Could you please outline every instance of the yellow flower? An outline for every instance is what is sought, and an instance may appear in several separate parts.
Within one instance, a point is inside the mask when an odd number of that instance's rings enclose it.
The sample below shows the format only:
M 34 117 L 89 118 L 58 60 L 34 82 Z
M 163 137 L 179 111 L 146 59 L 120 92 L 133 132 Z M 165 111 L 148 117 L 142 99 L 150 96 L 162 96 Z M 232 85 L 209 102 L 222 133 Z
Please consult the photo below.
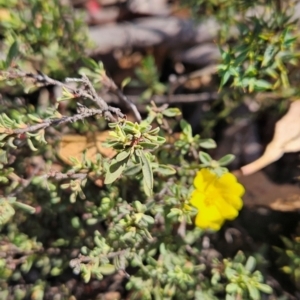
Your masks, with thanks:
M 197 174 L 194 180 L 195 189 L 192 194 L 190 201 L 191 204 L 199 210 L 195 221 L 196 226 L 205 229 L 219 230 L 225 221 L 226 220 L 233 220 L 238 216 L 238 212 L 242 207 L 243 203 L 241 198 L 245 191 L 243 186 L 237 182 L 236 178 L 232 173 L 227 173 L 219 177 L 207 169 L 202 169 Z

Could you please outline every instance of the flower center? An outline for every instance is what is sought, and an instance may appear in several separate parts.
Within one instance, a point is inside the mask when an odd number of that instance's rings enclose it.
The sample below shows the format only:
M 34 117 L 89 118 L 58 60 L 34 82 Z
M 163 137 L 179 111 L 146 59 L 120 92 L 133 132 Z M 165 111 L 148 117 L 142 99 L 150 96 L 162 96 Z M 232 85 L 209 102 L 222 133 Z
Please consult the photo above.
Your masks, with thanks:
M 208 184 L 204 191 L 205 196 L 204 201 L 207 206 L 214 205 L 216 201 L 216 199 L 220 197 L 220 194 L 217 188 L 212 184 Z

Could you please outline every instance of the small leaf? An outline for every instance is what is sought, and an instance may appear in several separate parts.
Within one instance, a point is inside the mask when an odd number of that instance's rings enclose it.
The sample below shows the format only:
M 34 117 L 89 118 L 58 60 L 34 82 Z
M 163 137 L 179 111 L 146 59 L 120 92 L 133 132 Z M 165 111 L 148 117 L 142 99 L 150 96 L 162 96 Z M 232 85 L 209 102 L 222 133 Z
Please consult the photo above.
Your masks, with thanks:
M 131 78 L 129 77 L 127 77 L 122 81 L 121 86 L 122 91 L 123 90 L 125 86 L 129 84 L 131 80 Z
M 176 171 L 173 167 L 166 165 L 164 165 L 160 164 L 154 171 L 161 174 L 162 175 L 167 176 L 172 175 L 176 173 Z
M 276 52 L 276 49 L 274 45 L 272 44 L 270 44 L 266 49 L 264 55 L 263 62 L 262 60 L 262 65 L 260 66 L 264 67 L 267 66 L 272 59 L 273 59 Z
M 172 218 L 176 216 L 181 216 L 182 214 L 182 210 L 181 210 L 177 208 L 172 208 L 170 212 L 167 214 L 167 218 Z
M 158 147 L 158 145 L 154 143 L 146 142 L 139 142 L 139 145 L 143 147 L 144 149 L 153 150 Z
M 6 61 L 7 67 L 10 67 L 13 60 L 18 54 L 19 52 L 19 46 L 17 41 L 15 41 L 10 47 L 10 48 L 7 55 Z
M 248 284 L 247 285 L 249 293 L 251 299 L 256 300 L 260 299 L 260 293 L 258 289 L 255 286 Z
M 154 224 L 155 221 L 153 217 L 148 215 L 146 215 L 144 214 L 142 218 L 149 224 Z
M 231 154 L 227 154 L 229 155 L 226 155 L 219 160 L 218 162 L 220 166 L 225 166 L 231 163 L 235 158 L 235 156 Z
M 139 150 L 138 150 L 137 154 L 140 156 L 141 160 L 143 176 L 143 182 L 144 188 L 146 195 L 150 197 L 152 195 L 153 183 L 153 174 L 150 162 L 143 151 Z
M 251 272 L 255 269 L 256 263 L 256 261 L 254 257 L 253 256 L 249 256 L 249 258 L 247 260 L 245 267 L 249 272 Z
M 206 153 L 202 151 L 200 151 L 199 154 L 199 158 L 202 163 L 207 165 L 208 164 L 212 161 L 212 159 L 209 154 Z
M 264 293 L 269 294 L 271 294 L 273 290 L 272 289 L 269 285 L 261 283 L 259 283 L 257 287 L 258 289 Z
M 128 156 L 125 160 L 121 161 L 117 161 L 116 159 L 112 160 L 112 162 L 108 168 L 105 178 L 104 184 L 110 184 L 120 177 L 122 173 L 125 169 L 128 161 Z
M 268 82 L 265 80 L 255 80 L 254 85 L 255 92 L 256 91 L 264 91 L 270 89 L 272 89 L 272 84 Z
M 164 137 L 158 136 L 156 138 L 156 143 L 160 144 L 160 145 L 165 143 L 166 141 L 166 139 Z
M 138 174 L 141 170 L 142 168 L 140 164 L 135 164 L 133 165 L 132 165 L 128 167 L 127 168 L 123 173 L 124 175 L 131 176 Z
M 40 118 L 36 116 L 31 114 L 27 114 L 28 117 L 33 121 L 39 123 L 43 122 L 44 121 Z
M 131 153 L 130 149 L 126 150 L 125 150 L 121 152 L 117 155 L 115 159 L 116 159 L 116 161 L 120 162 L 124 160 L 129 157 L 130 153 Z
M 169 108 L 165 110 L 161 113 L 165 116 L 168 117 L 173 117 L 181 115 L 181 111 L 177 108 Z
M 88 224 L 86 225 L 92 226 L 98 223 L 99 221 L 99 219 L 95 218 L 90 218 L 88 219 L 87 219 L 86 223 Z
M 192 137 L 192 130 L 191 126 L 188 122 L 183 119 L 180 122 L 180 126 L 182 130 L 182 131 L 186 136 L 191 137 Z
M 236 292 L 238 288 L 238 284 L 234 283 L 230 283 L 226 285 L 226 292 L 230 294 L 234 293 Z
M 97 269 L 101 274 L 105 275 L 109 275 L 113 274 L 116 270 L 115 266 L 111 264 L 105 264 L 107 265 L 103 265 L 97 268 Z
M 31 139 L 28 138 L 27 141 L 27 143 L 29 147 L 32 151 L 37 151 L 38 149 L 34 147 L 33 143 L 32 143 Z
M 36 209 L 33 207 L 29 205 L 25 204 L 21 202 L 14 202 L 13 204 L 14 206 L 23 210 L 27 212 L 28 213 L 32 214 L 35 213 Z
M 207 149 L 212 149 L 217 147 L 215 146 L 217 146 L 215 141 L 212 139 L 201 139 L 199 143 L 200 147 Z
M 90 58 L 84 57 L 82 57 L 83 62 L 86 66 L 87 67 L 91 69 L 92 70 L 94 70 L 100 67 L 98 65 L 97 62 Z

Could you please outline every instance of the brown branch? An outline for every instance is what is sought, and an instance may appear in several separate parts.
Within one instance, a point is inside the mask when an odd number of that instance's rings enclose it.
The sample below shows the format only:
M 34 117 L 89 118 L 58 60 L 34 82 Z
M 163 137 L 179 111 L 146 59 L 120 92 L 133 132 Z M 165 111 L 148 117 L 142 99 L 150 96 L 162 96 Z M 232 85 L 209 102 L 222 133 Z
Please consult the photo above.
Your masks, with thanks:
M 48 119 L 44 120 L 41 123 L 25 127 L 26 128 L 11 129 L 7 129 L 6 133 L 11 134 L 22 134 L 28 132 L 34 132 L 39 130 L 44 129 L 50 126 L 54 126 L 59 125 L 66 123 L 73 123 L 91 116 L 97 115 L 101 115 L 103 114 L 102 110 L 98 109 L 90 109 L 84 106 L 77 102 L 78 108 L 77 112 L 78 111 L 79 113 L 73 116 L 63 116 L 62 118 Z
M 140 114 L 136 106 L 131 100 L 131 99 L 126 96 L 118 87 L 112 79 L 110 78 L 105 74 L 103 74 L 101 83 L 114 95 L 127 107 L 131 110 L 134 115 L 136 120 L 140 123 L 142 119 Z
M 11 70 L 9 71 L 0 71 L 0 74 L 7 79 L 14 79 L 25 78 L 32 79 L 36 84 L 40 84 L 44 86 L 54 85 L 63 87 L 71 92 L 74 96 L 74 98 L 84 98 L 89 99 L 96 103 L 99 107 L 102 115 L 108 120 L 112 122 L 116 121 L 113 114 L 122 119 L 126 116 L 117 108 L 109 106 L 107 104 L 102 97 L 97 94 L 89 79 L 84 75 L 83 75 L 81 79 L 73 78 L 67 78 L 66 81 L 69 82 L 78 82 L 83 83 L 86 89 L 80 88 L 74 88 L 57 80 L 53 79 L 46 75 L 41 73 L 35 74 L 28 72 L 24 72 L 17 70 Z M 73 122 L 72 118 L 64 122 Z M 59 123 L 63 122 L 62 121 L 55 120 Z M 50 123 L 47 127 L 51 125 L 51 120 Z M 99 115 L 99 109 L 97 113 Z M 81 118 L 77 115 L 78 118 Z

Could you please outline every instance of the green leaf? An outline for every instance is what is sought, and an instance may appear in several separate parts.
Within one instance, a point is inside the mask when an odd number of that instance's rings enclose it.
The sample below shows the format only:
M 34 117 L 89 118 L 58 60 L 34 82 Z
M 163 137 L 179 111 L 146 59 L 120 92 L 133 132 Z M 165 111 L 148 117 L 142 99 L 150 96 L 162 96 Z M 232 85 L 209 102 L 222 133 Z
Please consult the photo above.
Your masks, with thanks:
M 165 143 L 166 141 L 166 139 L 164 137 L 158 136 L 156 137 L 156 141 L 154 141 L 160 145 Z
M 98 223 L 99 221 L 99 219 L 95 218 L 90 218 L 88 219 L 87 219 L 86 223 L 88 224 L 86 225 L 92 226 Z
M 126 168 L 126 170 L 122 173 L 127 176 L 132 176 L 138 174 L 141 170 L 142 168 L 140 164 L 136 164 L 132 165 Z
M 110 264 L 106 264 L 106 265 L 101 266 L 96 269 L 102 274 L 105 275 L 109 275 L 113 274 L 116 270 L 114 265 Z
M 169 108 L 165 110 L 161 113 L 165 116 L 168 117 L 173 117 L 181 115 L 181 111 L 177 108 Z
M 188 122 L 183 119 L 180 122 L 180 126 L 182 130 L 182 131 L 186 136 L 191 137 L 192 137 L 192 130 L 191 126 Z
M 231 75 L 229 70 L 228 70 L 221 75 L 222 77 L 220 85 L 222 87 L 227 83 Z
M 238 284 L 234 283 L 230 283 L 226 285 L 226 292 L 232 294 L 232 293 L 236 293 L 236 292 L 238 288 Z
M 139 142 L 140 147 L 141 145 L 145 150 L 149 149 L 147 150 L 153 150 L 158 147 L 158 145 L 154 143 L 146 142 Z
M 289 249 L 293 249 L 294 245 L 293 247 L 293 243 L 290 239 L 286 238 L 288 237 L 280 236 L 281 239 L 284 244 L 285 248 Z
M 182 214 L 182 210 L 181 210 L 177 208 L 172 208 L 170 212 L 167 214 L 167 218 L 172 218 L 176 216 L 181 216 Z
M 136 153 L 140 156 L 141 160 L 143 177 L 143 184 L 146 195 L 150 197 L 152 195 L 153 185 L 153 174 L 150 162 L 143 151 L 139 150 L 137 150 L 138 152 Z
M 74 94 L 71 93 L 67 88 L 63 86 L 62 89 L 62 96 L 58 98 L 57 97 L 57 102 L 59 102 L 67 100 L 72 99 L 74 98 Z
M 200 147 L 207 149 L 217 148 L 215 147 L 217 146 L 215 141 L 212 139 L 201 139 L 199 143 Z
M 160 164 L 154 171 L 161 174 L 162 175 L 167 176 L 172 175 L 176 173 L 176 171 L 173 167 L 166 165 L 164 165 Z
M 99 68 L 99 66 L 96 61 L 92 60 L 94 59 L 88 58 L 83 56 L 82 58 L 83 62 L 84 63 L 86 67 L 90 68 L 92 70 L 97 70 L 95 69 Z
M 266 81 L 261 79 L 262 80 L 255 80 L 254 87 L 255 91 L 262 91 L 270 89 L 272 89 L 272 84 Z
M 199 158 L 202 163 L 208 165 L 212 160 L 211 156 L 208 154 L 202 151 L 200 151 L 199 154 Z
M 257 286 L 258 289 L 264 293 L 269 294 L 271 294 L 273 290 L 272 289 L 269 285 L 261 283 L 260 282 Z
M 125 86 L 129 84 L 131 80 L 131 77 L 127 77 L 122 81 L 121 85 L 121 89 L 123 90 Z
M 120 162 L 126 160 L 124 159 L 128 158 L 131 152 L 130 150 L 132 149 L 128 149 L 126 150 L 125 150 L 119 153 L 118 154 L 115 159 L 116 159 L 116 161 Z
M 154 224 L 155 221 L 153 217 L 148 215 L 146 215 L 144 214 L 142 218 L 147 222 L 145 223 L 152 224 L 150 225 Z
M 6 62 L 7 67 L 10 67 L 13 60 L 18 54 L 19 52 L 19 46 L 17 41 L 15 41 L 10 47 L 10 48 L 7 55 Z
M 260 299 L 260 293 L 258 289 L 254 286 L 250 284 L 247 284 L 248 289 L 249 293 L 251 299 L 256 300 Z
M 35 122 L 40 123 L 43 121 L 42 119 L 32 114 L 27 114 L 27 115 L 31 120 Z
M 124 160 L 120 161 L 118 161 L 115 159 L 113 159 L 111 164 L 109 166 L 106 174 L 104 183 L 106 184 L 110 184 L 114 182 L 117 178 L 119 178 L 125 169 L 128 161 L 128 155 Z
M 225 166 L 231 163 L 235 158 L 235 156 L 231 154 L 227 154 L 229 155 L 226 155 L 219 160 L 218 162 L 220 166 Z
M 19 208 L 27 212 L 28 213 L 32 214 L 35 213 L 36 209 L 33 207 L 29 205 L 25 204 L 21 202 L 13 202 L 15 203 L 11 203 L 16 207 Z
M 30 138 L 28 138 L 27 141 L 27 143 L 29 147 L 32 151 L 37 151 L 38 149 L 34 147 L 34 146 Z
M 245 267 L 249 272 L 251 272 L 255 269 L 256 263 L 256 261 L 254 257 L 253 256 L 249 256 L 249 258 L 247 260 Z
M 273 59 L 276 52 L 276 49 L 274 45 L 272 44 L 270 44 L 266 49 L 264 55 L 263 62 L 262 60 L 262 65 L 260 66 L 264 67 L 267 66 L 272 59 Z

